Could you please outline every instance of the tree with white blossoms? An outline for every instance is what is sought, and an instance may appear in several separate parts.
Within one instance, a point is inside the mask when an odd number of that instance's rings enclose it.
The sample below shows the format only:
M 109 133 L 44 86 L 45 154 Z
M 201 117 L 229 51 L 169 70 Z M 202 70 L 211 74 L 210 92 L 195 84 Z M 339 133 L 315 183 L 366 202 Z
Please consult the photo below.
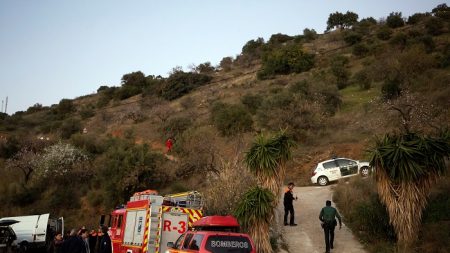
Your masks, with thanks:
M 74 166 L 80 163 L 88 160 L 88 156 L 81 150 L 70 144 L 59 142 L 49 147 L 45 148 L 38 162 L 38 165 L 35 173 L 41 177 L 45 178 L 49 176 L 64 176 L 72 170 Z

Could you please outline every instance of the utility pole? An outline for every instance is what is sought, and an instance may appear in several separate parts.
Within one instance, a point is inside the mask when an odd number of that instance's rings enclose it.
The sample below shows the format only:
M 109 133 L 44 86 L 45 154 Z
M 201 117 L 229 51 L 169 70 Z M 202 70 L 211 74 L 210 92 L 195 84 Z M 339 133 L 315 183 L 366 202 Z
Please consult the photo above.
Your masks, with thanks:
M 7 95 L 6 99 L 5 108 L 5 115 L 7 112 L 8 98 L 8 97 Z
M 4 101 L 3 99 L 2 102 L 1 111 L 0 112 L 4 112 L 3 111 Z

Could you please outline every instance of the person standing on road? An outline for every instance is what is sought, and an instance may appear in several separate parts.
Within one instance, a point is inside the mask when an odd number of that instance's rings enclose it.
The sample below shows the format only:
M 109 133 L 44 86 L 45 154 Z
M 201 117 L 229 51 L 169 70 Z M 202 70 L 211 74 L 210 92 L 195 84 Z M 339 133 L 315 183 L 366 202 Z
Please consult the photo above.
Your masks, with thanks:
M 326 206 L 322 208 L 320 213 L 319 218 L 322 223 L 322 228 L 324 229 L 325 241 L 326 249 L 326 253 L 330 253 L 330 249 L 333 249 L 334 236 L 334 232 L 335 228 L 337 225 L 336 218 L 338 218 L 339 222 L 339 228 L 340 230 L 342 226 L 341 217 L 338 212 L 335 208 L 331 206 L 331 202 L 332 201 L 328 200 L 326 202 Z
M 108 232 L 108 227 L 107 227 L 103 225 L 101 228 L 103 235 L 100 240 L 99 249 L 99 253 L 111 253 L 112 251 L 111 239 L 110 238 Z
M 293 194 L 294 182 L 293 184 L 292 182 L 288 184 L 288 190 L 285 192 L 284 197 L 284 202 L 283 200 L 285 212 L 284 215 L 284 225 L 286 226 L 288 225 L 293 226 L 297 226 L 294 221 L 294 214 L 295 214 L 293 205 L 293 201 L 294 199 L 297 200 L 298 198 L 293 196 Z M 290 212 L 290 220 L 289 225 L 287 219 Z

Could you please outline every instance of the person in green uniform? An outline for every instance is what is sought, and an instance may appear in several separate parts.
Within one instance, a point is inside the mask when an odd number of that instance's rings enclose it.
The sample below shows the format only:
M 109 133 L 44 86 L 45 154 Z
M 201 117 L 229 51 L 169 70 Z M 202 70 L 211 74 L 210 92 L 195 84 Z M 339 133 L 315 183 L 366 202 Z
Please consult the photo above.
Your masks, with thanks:
M 333 249 L 334 236 L 334 232 L 335 228 L 337 225 L 336 219 L 334 218 L 338 218 L 339 222 L 339 228 L 340 230 L 342 226 L 341 217 L 338 212 L 335 208 L 331 206 L 331 202 L 332 201 L 328 200 L 326 202 L 326 206 L 322 208 L 320 213 L 319 218 L 322 223 L 322 227 L 324 230 L 325 237 L 326 253 L 330 253 L 330 249 Z

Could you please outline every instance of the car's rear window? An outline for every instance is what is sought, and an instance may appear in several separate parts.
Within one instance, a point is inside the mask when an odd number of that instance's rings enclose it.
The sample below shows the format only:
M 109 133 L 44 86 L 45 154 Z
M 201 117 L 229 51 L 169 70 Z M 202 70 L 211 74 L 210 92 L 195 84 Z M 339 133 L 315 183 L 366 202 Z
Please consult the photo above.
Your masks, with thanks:
M 210 252 L 219 253 L 248 253 L 252 251 L 252 245 L 247 237 L 237 236 L 214 235 L 216 236 L 209 236 L 207 240 L 205 248 Z

